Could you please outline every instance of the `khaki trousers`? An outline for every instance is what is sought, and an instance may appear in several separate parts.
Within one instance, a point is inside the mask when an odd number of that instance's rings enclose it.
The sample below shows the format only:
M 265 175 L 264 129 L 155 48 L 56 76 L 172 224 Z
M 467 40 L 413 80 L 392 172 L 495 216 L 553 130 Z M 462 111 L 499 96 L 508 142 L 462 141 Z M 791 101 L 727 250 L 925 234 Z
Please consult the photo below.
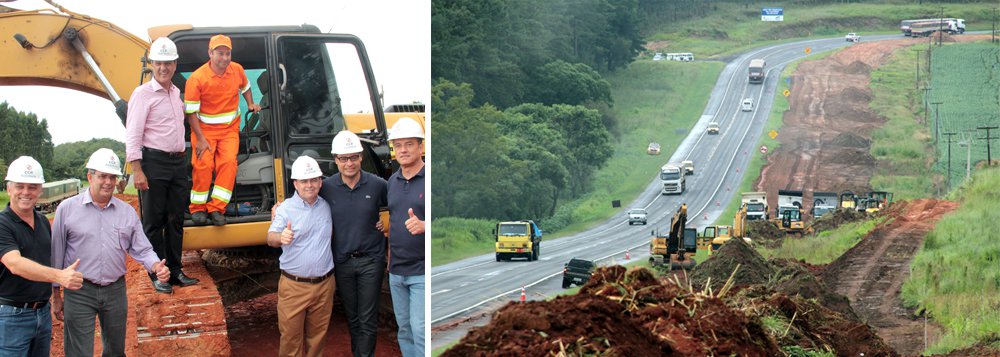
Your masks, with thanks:
M 324 344 L 333 306 L 333 295 L 336 287 L 335 280 L 332 276 L 317 284 L 302 282 L 297 282 L 282 275 L 279 281 L 277 309 L 280 338 L 279 356 L 306 356 L 311 357 L 323 355 Z

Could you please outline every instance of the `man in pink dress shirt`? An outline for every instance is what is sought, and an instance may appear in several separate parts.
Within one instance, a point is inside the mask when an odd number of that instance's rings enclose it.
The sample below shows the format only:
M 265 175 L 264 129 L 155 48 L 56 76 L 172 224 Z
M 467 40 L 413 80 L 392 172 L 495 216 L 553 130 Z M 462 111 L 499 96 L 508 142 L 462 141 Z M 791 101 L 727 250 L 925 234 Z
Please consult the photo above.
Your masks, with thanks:
M 183 102 L 178 88 L 170 82 L 176 71 L 177 47 L 170 39 L 161 37 L 152 43 L 149 56 L 153 69 L 153 80 L 139 86 L 133 93 L 129 102 L 126 123 L 126 160 L 132 169 L 134 185 L 140 194 L 142 210 L 142 227 L 158 256 L 165 258 L 171 273 L 170 282 L 159 282 L 151 275 L 155 290 L 162 293 L 172 293 L 171 284 L 185 286 L 196 284 L 199 280 L 187 277 L 182 271 L 181 254 L 182 249 L 184 213 L 190 188 L 185 153 Z M 119 190 L 123 189 L 126 180 L 122 180 Z

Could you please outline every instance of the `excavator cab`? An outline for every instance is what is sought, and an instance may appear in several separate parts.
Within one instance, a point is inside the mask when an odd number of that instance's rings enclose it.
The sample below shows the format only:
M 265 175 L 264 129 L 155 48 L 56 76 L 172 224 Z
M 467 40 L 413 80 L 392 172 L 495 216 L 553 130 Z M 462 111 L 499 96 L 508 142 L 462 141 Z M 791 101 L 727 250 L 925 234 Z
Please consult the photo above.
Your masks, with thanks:
M 363 152 L 362 169 L 387 179 L 392 173 L 390 153 L 387 143 L 385 119 L 369 62 L 360 39 L 352 35 L 323 34 L 313 25 L 225 28 L 156 28 L 149 30 L 152 38 L 159 36 L 155 32 L 162 31 L 177 44 L 179 57 L 176 71 L 182 76 L 174 81 L 183 92 L 184 82 L 194 71 L 208 61 L 208 41 L 214 34 L 225 34 L 233 40 L 233 61 L 242 65 L 250 83 L 254 100 L 263 110 L 252 114 L 240 96 L 240 142 L 237 160 L 237 178 L 226 213 L 229 233 L 219 234 L 216 227 L 194 225 L 189 219 L 185 223 L 185 249 L 219 248 L 261 245 L 269 222 L 271 208 L 295 191 L 290 178 L 291 163 L 304 154 L 317 160 L 325 177 L 337 173 L 337 168 L 329 144 L 337 133 L 348 128 L 345 116 L 367 117 L 375 124 L 373 129 L 357 133 L 362 139 Z M 192 151 L 188 144 L 188 158 Z
M 845 191 L 840 194 L 839 205 L 840 208 L 854 209 L 857 205 L 858 197 L 853 192 L 849 191 Z

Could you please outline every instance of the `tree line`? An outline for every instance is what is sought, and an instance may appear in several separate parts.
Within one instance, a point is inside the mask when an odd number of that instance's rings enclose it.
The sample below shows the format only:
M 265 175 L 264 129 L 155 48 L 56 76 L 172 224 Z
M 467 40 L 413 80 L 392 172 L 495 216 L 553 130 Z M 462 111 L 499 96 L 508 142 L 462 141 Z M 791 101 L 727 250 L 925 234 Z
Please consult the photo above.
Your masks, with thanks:
M 26 155 L 34 158 L 42 165 L 46 181 L 48 182 L 71 178 L 76 178 L 86 182 L 86 162 L 91 154 L 99 148 L 109 148 L 118 154 L 120 158 L 124 160 L 124 143 L 113 139 L 101 138 L 85 141 L 66 143 L 54 146 L 48 128 L 48 123 L 46 119 L 39 120 L 36 114 L 18 111 L 3 101 L 0 105 L 0 144 L 0 172 L 6 173 L 8 164 L 18 157 Z

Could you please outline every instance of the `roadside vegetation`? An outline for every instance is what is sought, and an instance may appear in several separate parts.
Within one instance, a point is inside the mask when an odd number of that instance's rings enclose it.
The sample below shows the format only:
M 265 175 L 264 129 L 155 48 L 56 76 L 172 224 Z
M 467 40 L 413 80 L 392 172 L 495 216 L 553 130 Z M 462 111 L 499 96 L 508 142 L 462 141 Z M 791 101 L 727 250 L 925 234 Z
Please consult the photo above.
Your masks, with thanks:
M 946 329 L 945 335 L 925 353 L 942 353 L 984 342 L 1000 349 L 997 339 L 1000 334 L 1000 311 L 995 307 L 1000 306 L 1000 272 L 997 268 L 997 263 L 1000 259 L 1000 240 L 996 239 L 1000 226 L 996 219 L 996 212 L 1000 211 L 1000 170 L 994 168 L 975 173 L 972 180 L 962 187 L 951 197 L 961 202 L 961 206 L 950 214 L 943 217 L 925 239 L 923 249 L 916 255 L 911 264 L 912 274 L 901 290 L 901 297 L 908 306 L 915 308 L 917 314 L 929 316 Z
M 6 207 L 6 206 L 9 202 L 9 196 L 7 192 L 6 191 L 2 191 L 1 193 L 0 191 L 0 207 Z
M 775 249 L 769 249 L 761 247 L 756 248 L 763 256 L 770 259 L 775 258 L 780 258 L 796 260 L 803 260 L 809 264 L 820 265 L 831 263 L 855 245 L 884 219 L 874 218 L 841 225 L 835 229 L 821 232 L 815 235 L 796 239 L 790 238 L 783 241 L 781 246 Z

